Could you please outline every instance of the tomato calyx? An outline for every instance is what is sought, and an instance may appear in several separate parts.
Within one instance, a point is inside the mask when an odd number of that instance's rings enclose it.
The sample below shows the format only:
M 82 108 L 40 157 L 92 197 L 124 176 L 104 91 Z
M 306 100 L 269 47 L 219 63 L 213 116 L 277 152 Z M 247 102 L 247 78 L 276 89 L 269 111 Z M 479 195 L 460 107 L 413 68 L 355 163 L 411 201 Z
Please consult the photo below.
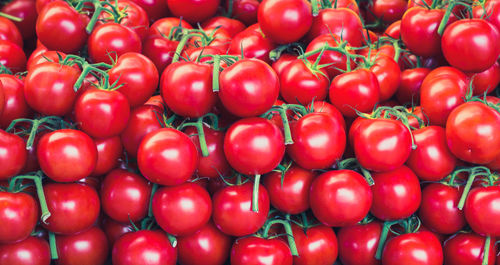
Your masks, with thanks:
M 209 127 L 215 130 L 219 130 L 218 123 L 218 118 L 216 114 L 210 113 L 208 113 L 203 116 L 199 118 L 194 122 L 190 122 L 184 123 L 177 127 L 177 130 L 181 130 L 189 126 L 193 126 L 197 129 L 200 146 L 201 152 L 202 150 L 202 156 L 206 158 L 209 154 L 209 153 L 206 141 L 204 129 L 204 119 L 209 118 L 211 122 Z
M 293 42 L 295 43 L 291 43 L 283 45 L 282 45 L 274 49 L 269 52 L 269 58 L 274 62 L 278 60 L 281 56 L 284 53 L 299 54 L 305 50 L 304 44 L 299 42 Z
M 341 161 L 338 161 L 337 166 L 339 170 L 343 169 L 347 169 L 359 172 L 361 173 L 369 185 L 372 186 L 374 185 L 374 181 L 369 171 L 360 165 L 360 164 L 356 158 L 348 158 Z
M 322 47 L 315 50 L 304 53 L 296 58 L 301 59 L 306 59 L 313 55 L 320 54 L 316 60 L 318 63 L 321 59 L 321 55 L 326 51 L 334 51 L 342 54 L 347 57 L 346 64 L 346 70 L 335 67 L 336 70 L 343 73 L 351 72 L 353 69 L 351 65 L 351 60 L 358 58 L 364 61 L 368 60 L 364 56 L 356 54 L 350 53 L 349 50 L 354 48 L 349 47 L 347 41 L 341 39 L 341 41 L 337 43 L 337 47 L 332 47 L 326 42 Z M 316 64 L 318 69 L 332 65 L 330 64 L 318 65 Z M 337 39 L 333 36 L 332 36 L 335 40 Z
M 180 60 L 181 54 L 189 40 L 193 37 L 197 37 L 201 40 L 195 42 L 195 45 L 200 45 L 200 47 L 205 47 L 215 40 L 215 35 L 221 26 L 217 26 L 209 35 L 204 30 L 200 29 L 187 29 L 180 27 L 173 27 L 170 33 L 169 39 L 172 38 L 173 34 L 176 34 L 176 39 L 180 39 L 177 47 L 175 51 L 174 56 L 172 59 L 172 64 Z M 181 30 L 180 34 L 174 32 L 174 30 Z M 201 46 L 200 44 L 201 41 Z
M 117 4 L 118 4 L 118 1 L 115 2 L 116 6 L 107 1 L 93 0 L 86 0 L 84 1 L 78 1 L 74 7 L 75 11 L 82 12 L 83 8 L 87 8 L 91 5 L 93 7 L 94 11 L 90 20 L 86 27 L 86 32 L 90 34 L 93 30 L 96 24 L 97 23 L 102 12 L 109 13 L 111 18 L 113 18 L 114 22 L 119 23 L 121 19 L 127 16 L 119 11 Z
M 269 239 L 269 231 L 271 227 L 272 226 L 276 224 L 282 224 L 285 229 L 286 234 L 291 253 L 294 256 L 298 256 L 298 252 L 293 236 L 291 225 L 289 220 L 278 219 L 274 219 L 272 220 L 268 220 L 264 226 L 263 232 L 262 233 L 262 237 L 266 239 Z
M 26 145 L 26 150 L 32 150 L 34 141 L 37 133 L 43 130 L 49 130 L 53 131 L 58 129 L 69 128 L 73 128 L 74 126 L 57 116 L 48 116 L 37 119 L 32 119 L 22 118 L 13 120 L 9 126 L 6 130 L 8 132 L 15 131 L 16 125 L 20 125 L 20 129 L 22 130 L 17 133 L 21 134 L 25 133 L 29 136 Z M 26 123 L 30 125 L 25 128 Z
M 389 232 L 391 232 L 397 235 L 412 233 L 417 232 L 420 228 L 421 222 L 417 216 L 413 215 L 405 219 L 392 221 L 388 221 L 384 222 L 380 238 L 375 257 L 377 260 L 381 260 L 382 254 Z M 402 226 L 404 230 L 402 234 L 397 231 L 394 231 L 391 227 L 397 224 Z

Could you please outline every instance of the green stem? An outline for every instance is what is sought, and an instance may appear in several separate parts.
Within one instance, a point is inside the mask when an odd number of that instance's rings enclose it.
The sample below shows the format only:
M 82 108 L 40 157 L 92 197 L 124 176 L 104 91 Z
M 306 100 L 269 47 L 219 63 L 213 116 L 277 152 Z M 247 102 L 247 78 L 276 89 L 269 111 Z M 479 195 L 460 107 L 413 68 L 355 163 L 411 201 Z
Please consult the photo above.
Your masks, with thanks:
M 86 27 L 86 31 L 89 35 L 92 32 L 98 20 L 99 16 L 103 10 L 104 9 L 100 4 L 96 4 L 94 1 L 95 11 L 89 22 Z
M 457 208 L 460 210 L 462 210 L 464 206 L 467 196 L 477 175 L 475 174 L 471 174 L 468 179 L 465 187 L 459 201 Z
M 228 7 L 226 15 L 227 17 L 231 18 L 233 10 L 233 1 L 235 0 L 228 0 L 227 3 L 228 3 Z
M 56 260 L 59 258 L 58 255 L 57 247 L 56 242 L 55 234 L 53 232 L 49 231 L 48 230 L 49 242 L 51 257 L 51 259 Z
M 292 140 L 290 125 L 288 119 L 287 113 L 286 106 L 276 106 L 272 108 L 277 111 L 279 114 L 281 118 L 283 125 L 285 141 L 285 145 L 292 144 L 294 143 L 293 138 Z
M 41 171 L 38 171 L 36 175 L 22 175 L 14 177 L 10 180 L 9 185 L 9 190 L 13 190 L 15 186 L 16 181 L 20 179 L 29 179 L 34 181 L 36 190 L 40 204 L 41 211 L 42 211 L 41 215 L 41 219 L 43 223 L 46 223 L 46 221 L 51 215 L 50 211 L 48 209 L 45 196 L 44 194 L 42 182 Z
M 152 189 L 150 197 L 149 205 L 148 210 L 148 217 L 153 217 L 153 213 L 152 204 L 154 195 L 156 192 L 159 186 L 157 185 L 159 184 L 153 183 Z
M 319 6 L 317 0 L 311 0 L 312 10 L 312 14 L 315 18 L 318 15 L 319 11 Z
M 382 254 L 384 247 L 385 243 L 387 239 L 390 227 L 394 224 L 398 222 L 395 221 L 390 221 L 392 222 L 384 222 L 380 237 L 377 249 L 375 258 L 378 260 L 380 260 L 382 256 Z
M 254 212 L 258 212 L 259 210 L 258 202 L 259 196 L 259 184 L 261 175 L 260 174 L 256 174 L 255 176 L 253 188 L 252 201 L 252 211 Z
M 212 58 L 214 59 L 213 64 L 213 74 L 212 79 L 213 77 L 212 84 L 212 88 L 214 92 L 218 92 L 219 90 L 219 85 L 220 67 L 220 63 L 221 57 L 218 55 L 216 55 Z
M 373 186 L 375 184 L 373 179 L 370 173 L 370 172 L 360 165 L 359 166 L 359 162 L 358 161 L 359 168 L 362 174 L 369 185 L 369 186 Z
M 176 48 L 174 56 L 172 59 L 172 64 L 179 61 L 180 55 L 185 46 L 192 35 L 191 34 L 187 34 L 183 36 L 182 36 L 181 40 L 180 40 L 178 45 Z
M 204 130 L 203 120 L 205 116 L 201 116 L 203 117 L 198 118 L 196 122 L 185 123 L 180 126 L 179 126 L 178 130 L 181 130 L 186 127 L 190 126 L 194 126 L 197 130 L 199 141 L 200 147 L 202 154 L 203 157 L 208 157 L 209 153 L 206 141 Z
M 483 250 L 484 255 L 483 256 L 482 265 L 488 265 L 489 261 L 489 255 L 491 240 L 491 236 L 488 235 L 486 238 L 484 246 L 484 252 Z
M 175 248 L 177 245 L 177 241 L 176 237 L 168 233 L 167 232 L 167 236 L 173 248 Z
M 440 23 L 437 31 L 439 35 L 442 35 L 447 24 L 449 20 L 452 13 L 452 11 L 455 5 L 455 0 L 450 0 L 446 11 Z M 435 0 L 433 1 L 438 1 L 436 0 Z
M 2 12 L 0 12 L 0 17 L 3 17 L 16 22 L 20 22 L 24 19 L 14 16 L 13 16 L 9 14 Z
M 298 256 L 298 252 L 293 236 L 293 232 L 291 226 L 289 222 L 285 220 L 274 220 L 267 223 L 264 228 L 263 235 L 264 238 L 268 238 L 269 231 L 272 225 L 277 224 L 281 224 L 284 226 L 287 236 L 287 238 L 291 252 L 292 256 Z

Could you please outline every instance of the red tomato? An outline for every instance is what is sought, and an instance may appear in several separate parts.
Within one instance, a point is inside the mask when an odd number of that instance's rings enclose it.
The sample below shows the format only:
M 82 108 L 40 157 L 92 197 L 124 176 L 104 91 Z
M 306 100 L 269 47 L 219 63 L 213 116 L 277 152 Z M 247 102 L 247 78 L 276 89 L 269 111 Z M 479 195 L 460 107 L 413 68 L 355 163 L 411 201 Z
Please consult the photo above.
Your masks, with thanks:
M 489 0 L 484 2 L 474 1 L 473 4 L 473 17 L 476 18 L 480 18 L 486 20 L 495 26 L 500 30 L 500 2 L 497 0 Z
M 278 76 L 280 76 L 283 70 L 287 66 L 293 61 L 296 59 L 297 59 L 297 55 L 287 54 L 289 53 L 283 53 L 285 54 L 281 54 L 281 56 L 276 61 L 272 63 L 272 67 L 275 72 L 276 72 Z
M 105 232 L 110 246 L 113 246 L 115 241 L 117 240 L 123 235 L 125 234 L 133 231 L 133 229 L 130 223 L 125 223 L 125 224 L 117 222 L 112 219 L 108 217 L 104 217 L 106 218 L 103 218 L 102 227 L 103 231 Z
M 248 117 L 261 115 L 272 107 L 278 96 L 280 89 L 280 81 L 277 75 L 271 67 L 261 60 L 253 59 L 243 59 L 223 70 L 220 76 L 220 85 L 219 98 L 226 109 L 233 114 L 242 117 Z
M 270 64 L 269 52 L 275 48 L 277 48 L 275 44 L 261 32 L 260 27 L 255 30 L 250 30 L 249 28 L 241 32 L 234 36 L 231 42 L 228 53 L 231 54 L 235 54 L 239 55 L 243 54 L 244 58 L 254 58 L 262 60 Z
M 220 26 L 222 30 L 223 29 L 226 30 L 231 38 L 235 36 L 238 33 L 246 29 L 246 27 L 241 21 L 227 17 L 221 16 L 217 16 L 209 19 L 203 23 L 202 22 L 202 26 L 204 29 L 211 28 L 215 28 Z
M 328 72 L 328 76 L 332 79 L 336 76 L 343 73 L 337 69 L 343 70 L 347 70 L 347 56 L 339 52 L 325 50 L 319 62 L 321 64 L 332 64 L 323 68 Z M 320 49 L 326 44 L 330 47 L 338 47 L 338 43 L 342 40 L 340 37 L 332 33 L 324 34 L 318 36 L 311 41 L 306 48 L 306 52 L 309 52 Z M 316 61 L 319 53 L 312 55 L 307 58 L 312 61 Z M 347 52 L 354 53 L 347 45 Z M 351 68 L 354 68 L 354 62 L 352 61 L 350 62 Z
M 346 123 L 344 118 L 339 110 L 331 104 L 325 101 L 314 101 L 307 105 L 306 108 L 313 111 L 314 112 L 323 112 L 328 114 L 336 119 L 341 125 L 344 129 L 344 132 L 346 127 Z
M 19 79 L 13 75 L 5 74 L 0 74 L 0 82 L 2 82 L 5 101 L 4 105 L 3 112 L 0 116 L 0 128 L 7 128 L 14 119 L 30 117 L 31 111 L 29 107 L 26 102 L 24 94 L 24 82 Z
M 443 253 L 441 244 L 437 238 L 432 232 L 421 232 L 404 234 L 391 239 L 385 245 L 382 256 L 382 263 L 385 265 L 398 265 L 402 264 L 409 265 L 443 265 Z
M 408 2 L 404 0 L 375 0 L 372 5 L 369 5 L 369 9 L 375 17 L 380 18 L 383 22 L 387 23 L 391 23 L 401 19 L 407 8 Z
M 3 88 L 2 82 L 0 80 L 0 116 L 1 118 L 4 109 L 5 101 L 5 94 Z
M 23 72 L 26 68 L 26 63 L 27 59 L 25 54 L 21 47 L 14 43 L 8 40 L 0 40 L 0 64 L 10 69 L 14 73 Z
M 267 175 L 264 179 L 264 185 L 269 193 L 271 204 L 277 209 L 288 214 L 298 214 L 309 209 L 309 192 L 311 184 L 316 175 L 313 171 L 306 170 L 298 166 L 292 165 L 286 172 L 283 178 L 281 172 L 273 172 Z
M 59 259 L 58 257 L 57 263 L 60 265 L 85 264 L 101 265 L 105 263 L 108 256 L 109 247 L 107 238 L 104 232 L 99 228 L 93 227 L 83 232 L 75 235 L 60 235 L 56 236 L 56 241 Z
M 427 68 L 415 68 L 411 69 L 407 69 L 401 72 L 401 80 L 400 85 L 396 92 L 396 97 L 399 103 L 403 104 L 408 103 L 413 103 L 414 105 L 418 105 L 420 101 L 420 89 L 424 79 L 431 70 Z
M 315 62 L 301 59 L 297 59 L 290 62 L 282 71 L 279 76 L 280 84 L 280 93 L 282 98 L 289 104 L 299 104 L 306 105 L 316 100 L 325 100 L 328 94 L 329 81 L 328 76 L 326 71 L 321 69 L 320 70 L 310 69 Z
M 467 75 L 472 81 L 473 93 L 474 95 L 483 96 L 485 92 L 488 93 L 492 92 L 500 83 L 500 65 L 497 60 L 491 67 L 484 71 L 479 73 L 467 73 Z
M 357 172 L 350 170 L 337 170 L 335 171 L 329 171 L 318 176 L 313 182 L 310 189 L 310 193 L 309 197 L 312 211 L 317 219 L 325 225 L 337 227 L 341 227 L 355 224 L 363 219 L 368 213 L 372 204 L 372 193 L 368 184 L 364 178 Z
M 140 230 L 135 232 L 128 233 L 119 238 L 114 244 L 112 252 L 112 261 L 114 265 L 132 265 L 137 264 L 160 265 L 175 265 L 177 258 L 177 249 L 173 247 L 165 233 L 161 231 Z
M 179 261 L 181 264 L 192 265 L 221 265 L 228 259 L 232 241 L 231 237 L 223 233 L 210 221 L 196 232 L 190 235 L 177 238 Z M 192 254 L 196 252 L 196 256 Z
M 15 264 L 18 265 L 50 265 L 51 261 L 50 251 L 49 244 L 43 239 L 31 236 L 26 239 L 20 242 L 15 243 L 11 244 L 2 245 L 0 248 L 0 264 L 5 265 Z
M 235 0 L 231 1 L 227 0 L 225 5 L 226 9 L 229 9 L 229 3 L 233 2 L 232 5 L 233 17 L 243 22 L 244 24 L 249 25 L 256 23 L 257 21 L 258 8 L 260 4 L 260 0 Z
M 449 25 L 445 30 L 442 36 L 441 44 L 443 53 L 447 61 L 453 66 L 461 70 L 469 72 L 481 72 L 486 70 L 492 66 L 497 60 L 500 54 L 500 46 L 495 44 L 500 42 L 500 32 L 495 26 L 485 20 L 479 19 L 463 19 L 455 22 Z M 480 38 L 483 41 L 475 41 Z
M 45 49 L 36 49 L 30 56 L 28 60 L 27 65 L 26 67 L 28 71 L 31 71 L 34 66 L 45 62 L 61 62 L 58 58 L 64 59 L 67 55 L 64 53 L 57 51 L 49 51 Z
M 383 35 L 388 36 L 394 39 L 400 39 L 401 37 L 400 31 L 401 29 L 401 20 L 397 20 L 387 27 L 384 32 Z
M 0 168 L 0 180 L 6 180 L 18 174 L 23 168 L 27 160 L 27 156 L 26 145 L 22 138 L 14 134 L 8 133 L 0 129 L 0 164 L 2 165 Z
M 173 28 L 175 27 L 179 27 L 179 26 L 185 29 L 193 29 L 193 27 L 187 22 L 183 19 L 182 20 L 178 18 L 174 17 L 165 17 L 155 21 L 150 27 L 148 35 L 158 37 L 162 36 L 169 37 Z M 176 31 L 173 32 L 177 32 L 177 29 Z
M 118 59 L 122 55 L 129 52 L 141 53 L 142 47 L 140 37 L 131 29 L 120 24 L 111 22 L 97 26 L 92 32 L 88 40 L 88 50 L 90 58 L 94 63 L 102 62 L 110 64 Z
M 211 17 L 215 14 L 220 3 L 220 0 L 166 0 L 168 7 L 170 11 L 174 16 L 181 17 L 190 23 L 202 22 L 207 19 Z
M 96 166 L 92 174 L 94 176 L 99 176 L 107 173 L 118 166 L 118 161 L 122 154 L 123 148 L 120 137 L 116 136 L 115 137 L 100 139 L 94 139 L 98 154 L 97 155 L 97 161 Z
M 16 44 L 21 48 L 23 47 L 23 39 L 20 32 L 19 31 L 15 24 L 10 20 L 6 18 L 2 17 L 0 17 L 0 40 L 4 40 L 9 41 Z
M 47 219 L 47 223 L 41 223 L 46 229 L 55 233 L 68 235 L 77 233 L 85 230 L 92 226 L 97 220 L 100 210 L 100 201 L 97 192 L 92 188 L 84 184 L 70 183 L 48 183 L 43 187 L 47 203 L 51 216 Z
M 166 1 L 158 0 L 133 0 L 133 2 L 134 2 L 145 10 L 150 21 L 157 21 L 162 18 L 166 16 L 169 13 L 168 8 Z
M 162 73 L 166 67 L 170 64 L 175 54 L 175 51 L 179 43 L 178 41 L 170 40 L 164 37 L 160 36 L 150 36 L 144 40 L 143 45 L 143 54 L 149 58 L 154 64 L 159 72 Z
M 236 236 L 244 236 L 252 234 L 258 231 L 266 221 L 270 206 L 269 198 L 267 190 L 261 185 L 259 185 L 259 195 L 258 199 L 259 211 L 257 212 L 251 211 L 253 183 L 244 183 L 246 184 L 225 187 L 218 190 L 213 196 L 213 220 L 218 229 L 227 235 Z
M 21 33 L 24 39 L 28 40 L 34 38 L 36 34 L 35 29 L 37 19 L 39 12 L 37 12 L 36 5 L 35 1 L 31 0 L 14 0 L 4 4 L 0 11 L 5 13 L 22 19 L 22 21 L 14 23 Z
M 196 170 L 198 163 L 198 154 L 195 146 L 187 136 L 180 131 L 170 128 L 162 128 L 148 133 L 143 139 L 138 149 L 137 158 L 139 169 L 144 177 L 153 182 L 158 184 L 171 186 L 181 184 L 190 178 Z
M 496 221 L 500 216 L 500 210 L 496 207 L 496 203 L 500 200 L 500 186 L 490 186 L 488 187 L 481 187 L 472 189 L 469 193 L 464 207 L 465 217 L 469 225 L 473 231 L 481 235 L 487 235 L 495 237 L 500 235 L 500 225 Z
M 463 228 L 466 224 L 464 213 L 457 208 L 463 189 L 439 183 L 430 183 L 422 189 L 422 202 L 419 209 L 418 215 L 425 226 L 433 231 L 442 234 L 452 234 L 457 232 Z
M 319 15 L 313 18 L 313 22 L 310 30 L 306 36 L 309 41 L 320 35 L 325 34 L 332 33 L 338 36 L 342 36 L 342 39 L 347 41 L 352 47 L 359 47 L 362 45 L 363 37 L 362 33 L 363 29 L 362 23 L 357 13 L 347 8 L 339 8 L 333 9 L 332 8 L 320 10 Z
M 374 73 L 378 81 L 380 92 L 380 101 L 384 101 L 388 100 L 395 94 L 397 90 L 400 85 L 401 76 L 401 72 L 398 63 L 396 62 L 390 57 L 384 55 L 380 55 L 375 58 L 374 64 L 370 67 L 370 71 Z
M 322 225 L 314 226 L 309 228 L 303 229 L 297 225 L 293 224 L 292 227 L 293 236 L 296 244 L 299 256 L 293 256 L 294 264 L 297 265 L 332 265 L 336 261 L 338 252 L 337 239 L 332 228 Z
M 0 228 L 0 244 L 10 244 L 24 240 L 29 237 L 36 225 L 39 217 L 38 205 L 35 200 L 31 195 L 21 192 L 13 193 L 0 191 L 0 221 L 2 225 Z M 1 262 L 1 255 L 0 260 Z
M 454 265 L 465 265 L 482 264 L 484 256 L 485 237 L 480 236 L 474 233 L 457 233 L 446 240 L 443 247 L 444 257 L 445 264 Z M 492 240 L 490 246 L 487 265 L 491 265 L 495 264 L 495 257 L 496 259 L 495 250 L 495 245 L 494 240 Z
M 122 0 L 115 2 L 116 1 L 109 2 L 115 6 L 119 13 L 121 13 L 125 16 L 120 19 L 120 24 L 125 26 L 133 30 L 141 39 L 145 38 L 148 32 L 149 21 L 148 16 L 146 12 L 143 8 L 133 1 L 129 0 Z M 114 17 L 107 12 L 101 12 L 98 18 L 104 22 L 114 22 Z
M 266 239 L 258 237 L 247 237 L 236 240 L 232 247 L 231 254 L 231 265 L 293 265 L 293 260 L 292 255 L 288 246 L 285 242 L 277 238 L 273 239 Z
M 136 157 L 139 146 L 144 137 L 149 133 L 158 130 L 162 128 L 164 124 L 162 111 L 159 107 L 155 106 L 148 105 L 144 105 L 136 108 L 131 111 L 127 126 L 122 132 L 121 136 L 121 140 L 125 149 L 130 156 Z
M 343 227 L 339 230 L 337 235 L 338 239 L 339 257 L 343 265 L 377 265 L 381 264 L 380 261 L 375 259 L 375 256 L 382 229 L 382 225 L 378 222 L 373 222 L 366 224 L 355 224 L 357 225 Z
M 373 195 L 373 202 L 370 212 L 376 217 L 384 221 L 395 220 L 406 218 L 413 214 L 419 207 L 421 202 L 421 193 L 420 184 L 418 178 L 410 169 L 405 166 L 398 167 L 398 169 L 382 173 L 373 173 L 372 176 L 375 183 L 371 188 Z

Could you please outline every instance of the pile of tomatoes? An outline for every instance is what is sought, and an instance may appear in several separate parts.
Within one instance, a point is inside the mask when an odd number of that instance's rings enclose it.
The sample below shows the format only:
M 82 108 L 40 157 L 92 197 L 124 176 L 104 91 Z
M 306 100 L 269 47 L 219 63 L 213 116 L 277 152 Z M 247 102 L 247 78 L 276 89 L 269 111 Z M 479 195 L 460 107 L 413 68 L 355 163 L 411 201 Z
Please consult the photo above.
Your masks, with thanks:
M 335 265 L 485 265 L 500 264 L 496 240 L 500 238 L 500 56 L 500 0 L 81 0 L 2 0 L 0 7 L 0 265 L 170 265 Z

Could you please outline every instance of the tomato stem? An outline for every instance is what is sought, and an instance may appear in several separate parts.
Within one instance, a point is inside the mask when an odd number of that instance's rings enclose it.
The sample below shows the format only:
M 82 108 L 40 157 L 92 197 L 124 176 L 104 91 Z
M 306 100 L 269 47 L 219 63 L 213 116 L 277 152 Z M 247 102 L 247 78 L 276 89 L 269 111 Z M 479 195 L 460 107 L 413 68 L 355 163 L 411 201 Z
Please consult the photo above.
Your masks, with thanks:
M 375 258 L 378 260 L 380 260 L 382 256 L 382 254 L 389 231 L 390 227 L 395 224 L 399 222 L 397 221 L 387 221 L 385 222 L 384 222 L 380 237 L 379 242 L 377 249 Z
M 180 126 L 179 126 L 178 130 L 182 130 L 184 128 L 189 126 L 193 126 L 197 129 L 200 147 L 202 154 L 203 157 L 208 157 L 209 153 L 206 141 L 204 129 L 203 120 L 205 116 L 203 116 L 198 118 L 196 122 L 193 122 L 185 123 Z
M 51 215 L 50 211 L 49 211 L 44 193 L 43 189 L 42 180 L 42 173 L 43 172 L 39 171 L 34 175 L 22 175 L 14 177 L 10 180 L 9 185 L 9 190 L 13 190 L 15 186 L 17 180 L 22 179 L 29 179 L 34 181 L 40 205 L 41 211 L 41 219 L 43 223 L 47 223 L 46 221 Z
M 288 120 L 287 111 L 286 112 L 287 108 L 286 106 L 273 106 L 273 108 L 272 109 L 278 112 L 282 121 L 283 125 L 285 141 L 285 145 L 292 144 L 294 143 L 293 138 L 292 140 L 290 125 Z
M 212 86 L 213 92 L 218 92 L 219 90 L 219 85 L 220 67 L 220 63 L 221 57 L 218 55 L 216 55 L 212 58 L 214 59 L 213 64 L 213 71 L 212 82 Z
M 312 10 L 312 14 L 315 18 L 318 15 L 319 11 L 319 6 L 317 1 L 319 0 L 311 0 Z
M 468 178 L 467 182 L 465 186 L 462 194 L 459 201 L 457 208 L 460 210 L 462 210 L 464 206 L 467 196 L 477 175 L 475 174 L 470 174 Z
M 282 224 L 285 229 L 287 236 L 287 238 L 291 252 L 292 256 L 298 256 L 298 251 L 294 240 L 293 233 L 291 226 L 289 221 L 277 219 L 278 220 L 273 220 L 268 222 L 265 226 L 264 228 L 263 235 L 264 238 L 268 238 L 269 231 L 272 225 L 278 224 Z
M 20 22 L 24 19 L 22 18 L 20 18 L 3 12 L 0 12 L 0 17 L 3 17 L 16 22 Z
M 169 240 L 173 248 L 175 248 L 177 245 L 177 241 L 176 237 L 168 233 L 166 233 Z
M 258 200 L 259 198 L 259 185 L 261 175 L 260 174 L 256 174 L 255 176 L 253 188 L 252 199 L 252 211 L 254 212 L 258 212 L 259 210 Z
M 442 35 L 447 24 L 449 20 L 452 13 L 452 11 L 455 6 L 455 0 L 450 0 L 448 6 L 442 19 L 440 23 L 437 31 L 439 35 Z
M 491 239 L 491 236 L 488 235 L 486 238 L 484 246 L 483 257 L 482 261 L 482 265 L 488 265 L 489 263 L 489 255 Z
M 53 232 L 49 231 L 48 230 L 49 242 L 51 257 L 51 259 L 55 260 L 58 259 L 58 254 L 56 240 L 55 235 Z

